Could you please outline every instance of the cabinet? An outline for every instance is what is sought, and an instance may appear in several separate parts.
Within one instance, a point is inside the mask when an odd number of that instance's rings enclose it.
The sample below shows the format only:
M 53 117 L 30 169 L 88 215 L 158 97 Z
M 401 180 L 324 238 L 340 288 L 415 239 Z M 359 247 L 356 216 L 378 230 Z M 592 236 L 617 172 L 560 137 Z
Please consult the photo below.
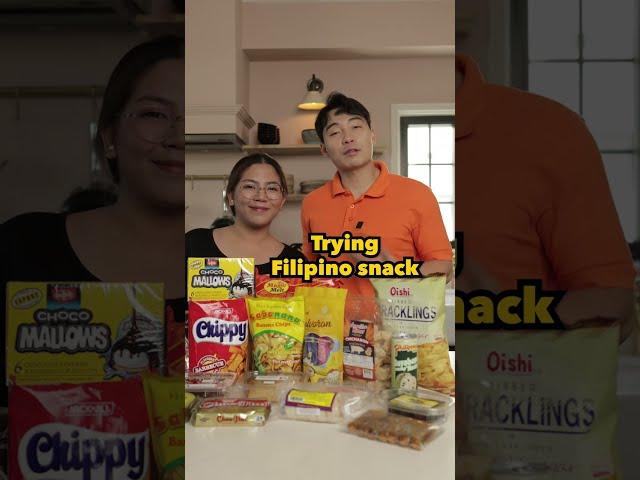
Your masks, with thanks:
M 273 145 L 261 145 L 246 145 L 242 147 L 243 152 L 247 154 L 264 153 L 274 156 L 282 165 L 283 169 L 287 172 L 287 162 L 294 157 L 321 157 L 320 144 L 308 144 L 286 145 L 277 144 Z M 287 198 L 289 202 L 302 202 L 306 194 L 299 194 L 290 194 Z M 379 157 L 386 149 L 381 146 L 374 146 L 374 157 Z M 297 178 L 295 183 L 300 184 Z M 313 160 L 313 158 L 309 158 L 305 160 Z M 332 166 L 331 170 L 335 170 Z

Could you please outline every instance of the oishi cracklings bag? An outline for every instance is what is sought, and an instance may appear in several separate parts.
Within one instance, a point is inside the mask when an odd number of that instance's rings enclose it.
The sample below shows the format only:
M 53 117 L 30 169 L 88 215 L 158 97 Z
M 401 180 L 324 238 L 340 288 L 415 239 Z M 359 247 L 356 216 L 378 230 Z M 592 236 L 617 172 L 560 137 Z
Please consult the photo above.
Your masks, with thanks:
M 418 342 L 418 386 L 452 395 L 455 394 L 455 377 L 450 364 L 448 343 L 445 333 L 445 296 L 446 276 L 433 276 L 420 279 L 370 279 L 376 290 L 385 329 L 395 333 L 416 334 Z

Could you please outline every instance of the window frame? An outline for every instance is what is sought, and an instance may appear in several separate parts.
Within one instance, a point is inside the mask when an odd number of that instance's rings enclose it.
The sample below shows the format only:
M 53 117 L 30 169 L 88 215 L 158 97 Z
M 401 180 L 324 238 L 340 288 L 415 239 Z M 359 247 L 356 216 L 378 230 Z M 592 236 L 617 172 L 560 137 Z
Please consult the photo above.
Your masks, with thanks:
M 400 175 L 408 177 L 408 129 L 410 125 L 452 125 L 455 131 L 455 114 L 440 114 L 422 114 L 404 115 L 399 117 L 400 133 Z M 429 166 L 429 178 L 431 178 L 431 169 L 432 165 L 451 165 L 453 169 L 453 201 L 441 201 L 436 198 L 438 205 L 452 205 L 455 220 L 455 134 L 454 132 L 454 154 L 451 163 L 439 163 L 433 164 L 431 161 L 431 142 L 429 142 L 429 156 L 426 164 Z M 455 234 L 455 221 L 453 226 Z
M 543 59 L 531 60 L 529 54 L 529 20 L 528 16 L 529 0 L 513 2 L 510 12 L 511 57 L 511 86 L 529 91 L 529 64 L 534 63 L 540 64 L 551 63 L 576 64 L 578 68 L 578 99 L 579 109 L 578 114 L 583 118 L 584 110 L 584 65 L 591 63 L 628 63 L 637 64 L 637 58 L 612 58 L 608 57 L 584 58 L 584 39 L 583 0 L 578 0 L 578 54 L 577 58 Z M 638 185 L 640 185 L 640 145 L 637 139 L 640 139 L 640 109 L 636 101 L 636 144 L 632 148 L 610 149 L 598 149 L 604 161 L 604 155 L 626 154 L 635 157 Z M 640 187 L 636 192 L 636 210 L 640 213 Z M 635 234 L 636 240 L 640 238 L 640 223 L 638 221 Z M 640 55 L 640 36 L 636 39 L 639 43 L 636 47 Z M 640 67 L 636 66 L 639 76 L 640 74 Z M 640 88 L 636 91 L 640 98 Z M 640 7 L 638 13 L 640 17 Z

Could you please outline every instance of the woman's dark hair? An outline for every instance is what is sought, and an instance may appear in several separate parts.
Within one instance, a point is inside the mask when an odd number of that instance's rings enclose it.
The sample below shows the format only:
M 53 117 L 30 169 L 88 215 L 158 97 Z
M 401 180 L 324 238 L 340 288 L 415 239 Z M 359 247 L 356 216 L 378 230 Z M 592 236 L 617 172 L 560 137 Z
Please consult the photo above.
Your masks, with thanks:
M 94 147 L 97 154 L 102 157 L 104 156 L 104 146 L 102 136 L 103 132 L 112 127 L 128 101 L 139 79 L 158 63 L 164 60 L 184 58 L 184 40 L 174 36 L 163 36 L 149 41 L 136 46 L 126 53 L 115 68 L 110 77 L 103 96 L 102 106 L 98 122 L 97 131 L 94 143 Z M 119 175 L 117 159 L 109 159 L 108 166 L 114 182 L 119 183 Z
M 341 93 L 333 91 L 328 97 L 326 106 L 321 109 L 318 114 L 315 121 L 315 130 L 322 143 L 324 143 L 324 129 L 327 125 L 329 113 L 334 110 L 336 115 L 343 114 L 357 115 L 364 118 L 370 129 L 371 127 L 370 113 L 360 102 Z
M 288 190 L 285 175 L 281 167 L 277 161 L 269 155 L 262 153 L 255 153 L 241 158 L 233 167 L 227 181 L 225 202 L 226 201 L 234 216 L 235 216 L 235 208 L 229 204 L 228 198 L 229 192 L 234 192 L 244 173 L 250 166 L 257 164 L 266 164 L 272 166 L 278 175 L 284 197 L 288 194 Z

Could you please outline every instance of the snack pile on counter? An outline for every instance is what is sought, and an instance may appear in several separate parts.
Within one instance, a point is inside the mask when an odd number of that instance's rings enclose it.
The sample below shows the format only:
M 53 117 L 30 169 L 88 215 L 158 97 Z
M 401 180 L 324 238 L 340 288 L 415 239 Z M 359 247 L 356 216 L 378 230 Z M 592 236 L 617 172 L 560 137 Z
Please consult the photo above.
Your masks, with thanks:
M 174 341 L 175 320 L 166 318 L 163 288 L 161 284 L 135 283 L 9 282 L 7 292 L 7 364 L 6 379 L 9 386 L 9 478 L 16 480 L 34 478 L 126 478 L 176 480 L 184 478 L 184 380 L 181 367 L 177 375 L 171 368 L 180 352 Z
M 350 295 L 340 279 L 318 279 L 306 284 L 300 280 L 250 274 L 251 259 L 188 258 L 188 313 L 185 364 L 185 417 L 194 427 L 261 426 L 275 418 L 339 424 L 347 433 L 419 450 L 441 431 L 443 420 L 451 413 L 455 392 L 455 379 L 450 363 L 444 321 L 445 278 L 436 276 L 422 279 L 372 279 L 377 297 L 361 297 Z

